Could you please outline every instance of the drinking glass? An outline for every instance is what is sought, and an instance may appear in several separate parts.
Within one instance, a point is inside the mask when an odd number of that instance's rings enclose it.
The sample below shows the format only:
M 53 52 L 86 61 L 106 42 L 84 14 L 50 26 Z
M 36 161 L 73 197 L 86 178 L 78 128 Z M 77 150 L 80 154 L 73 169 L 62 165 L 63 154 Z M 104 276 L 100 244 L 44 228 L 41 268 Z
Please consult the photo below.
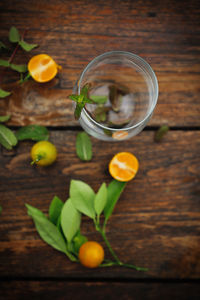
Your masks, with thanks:
M 81 74 L 74 87 L 73 93 L 80 94 L 83 87 L 87 85 L 89 88 L 89 96 L 102 97 L 107 98 L 106 103 L 102 104 L 86 104 L 85 108 L 83 109 L 79 120 L 82 127 L 87 133 L 99 139 L 107 141 L 121 141 L 137 135 L 145 126 L 150 119 L 157 103 L 158 95 L 158 82 L 155 74 L 151 67 L 145 60 L 138 56 L 129 52 L 119 51 L 111 51 L 103 54 L 93 59 L 86 67 Z

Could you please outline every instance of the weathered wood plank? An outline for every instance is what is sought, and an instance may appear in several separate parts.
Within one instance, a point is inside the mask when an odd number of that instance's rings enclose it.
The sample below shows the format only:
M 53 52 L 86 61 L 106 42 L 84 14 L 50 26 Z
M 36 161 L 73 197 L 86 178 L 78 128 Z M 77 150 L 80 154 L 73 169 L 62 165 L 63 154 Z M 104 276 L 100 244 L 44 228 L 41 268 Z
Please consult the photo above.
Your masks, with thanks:
M 3 208 L 0 220 L 0 247 L 1 257 L 0 272 L 1 276 L 26 277 L 88 278 L 92 277 L 97 278 L 196 278 L 200 278 L 199 251 L 200 238 L 199 187 L 199 157 L 200 131 L 170 131 L 165 137 L 161 143 L 155 143 L 153 139 L 154 131 L 144 131 L 133 139 L 120 143 L 110 143 L 92 139 L 94 155 L 91 162 L 81 162 L 76 155 L 75 150 L 76 131 L 56 131 L 51 133 L 50 139 L 57 147 L 59 153 L 57 163 L 47 168 L 30 167 L 29 153 L 33 142 L 22 142 L 11 152 L 2 149 L 0 156 L 0 204 Z M 67 199 L 70 181 L 72 179 L 80 179 L 91 185 L 96 192 L 100 185 L 104 180 L 107 184 L 111 179 L 107 169 L 108 164 L 113 155 L 120 151 L 129 151 L 134 153 L 140 161 L 140 169 L 134 181 L 130 182 L 123 193 L 108 224 L 107 233 L 110 241 L 122 261 L 150 268 L 148 273 L 143 273 L 128 269 L 116 268 L 104 268 L 92 270 L 87 270 L 77 264 L 71 263 L 64 255 L 51 248 L 40 240 L 31 220 L 27 215 L 24 203 L 28 203 L 41 209 L 46 213 L 50 202 L 54 195 L 58 195 L 63 200 Z M 101 241 L 100 236 L 94 231 L 94 227 L 91 221 L 83 217 L 83 232 L 91 239 Z M 105 255 L 109 257 L 107 250 Z
M 111 281 L 107 282 L 89 282 L 47 281 L 10 281 L 0 283 L 1 289 L 1 296 L 8 300 L 19 299 L 31 297 L 31 299 L 37 299 L 41 298 L 46 299 L 60 299 L 58 300 L 71 299 L 81 300 L 84 298 L 101 300 L 106 298 L 113 299 L 117 298 L 123 300 L 139 299 L 158 300 L 162 299 L 165 300 L 171 299 L 178 300 L 180 299 L 185 300 L 195 300 L 199 299 L 200 287 L 198 283 L 145 283 L 123 282 L 125 283 Z
M 155 71 L 158 78 L 160 91 L 158 103 L 154 116 L 149 124 L 156 125 L 167 123 L 172 126 L 200 126 L 200 107 L 199 102 L 200 90 L 199 86 L 200 78 L 200 64 L 199 57 L 200 41 L 199 37 L 200 23 L 199 17 L 200 9 L 197 0 L 189 1 L 171 1 L 167 4 L 149 1 L 99 1 L 47 1 L 9 1 L 0 2 L 1 18 L 0 36 L 3 42 L 7 42 L 6 38 L 10 26 L 14 25 L 19 28 L 22 33 L 24 29 L 28 29 L 27 40 L 39 44 L 39 48 L 34 50 L 29 54 L 23 54 L 21 49 L 18 53 L 16 62 L 27 62 L 31 55 L 45 52 L 52 56 L 63 68 L 56 86 L 50 89 L 43 85 L 38 89 L 34 83 L 30 89 L 23 88 L 21 92 L 17 90 L 8 98 L 0 101 L 0 108 L 1 114 L 12 113 L 12 118 L 9 125 L 25 125 L 31 123 L 38 123 L 53 126 L 63 126 L 76 124 L 72 115 L 71 102 L 66 98 L 72 91 L 73 86 L 80 73 L 90 60 L 106 51 L 115 50 L 123 50 L 133 52 L 141 56 L 149 62 Z M 11 81 L 12 75 L 7 74 L 4 78 L 4 83 Z

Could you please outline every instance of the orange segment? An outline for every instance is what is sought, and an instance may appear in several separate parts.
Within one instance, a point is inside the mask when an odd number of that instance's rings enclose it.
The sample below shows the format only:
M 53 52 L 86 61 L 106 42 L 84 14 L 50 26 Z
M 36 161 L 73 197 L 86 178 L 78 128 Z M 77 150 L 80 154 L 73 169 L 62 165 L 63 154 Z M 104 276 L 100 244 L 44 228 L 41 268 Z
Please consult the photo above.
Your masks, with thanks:
M 124 182 L 129 181 L 134 178 L 137 172 L 139 167 L 139 163 L 136 157 L 132 154 L 128 152 L 119 152 L 121 153 L 117 153 L 112 159 L 109 164 L 109 171 L 112 177 L 117 180 L 120 181 Z
M 30 60 L 28 64 L 28 70 L 31 75 L 35 81 L 40 82 L 45 82 L 49 81 L 55 77 L 57 73 L 59 67 L 56 63 L 49 55 L 45 54 L 38 54 L 40 55 L 33 56 Z

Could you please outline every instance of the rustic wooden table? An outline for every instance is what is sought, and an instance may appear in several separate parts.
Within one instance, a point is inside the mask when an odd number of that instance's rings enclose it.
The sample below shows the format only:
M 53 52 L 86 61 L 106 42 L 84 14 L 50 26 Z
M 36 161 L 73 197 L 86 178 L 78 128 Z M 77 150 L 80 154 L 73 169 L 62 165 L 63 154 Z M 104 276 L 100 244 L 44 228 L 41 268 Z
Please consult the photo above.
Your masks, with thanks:
M 29 155 L 33 142 L 29 141 L 20 142 L 11 152 L 0 147 L 0 204 L 2 208 L 0 219 L 0 270 L 1 286 L 0 299 L 84 299 L 117 299 L 199 299 L 200 257 L 200 162 L 199 158 L 200 140 L 200 11 L 199 1 L 133 1 L 129 0 L 103 1 L 20 0 L 2 0 L 0 4 L 0 40 L 6 44 L 9 28 L 14 24 L 22 33 L 26 30 L 25 37 L 28 42 L 37 43 L 40 47 L 27 54 L 20 49 L 15 58 L 15 63 L 26 63 L 31 56 L 40 53 L 49 53 L 63 68 L 55 80 L 43 85 L 29 81 L 21 86 L 14 84 L 15 72 L 3 70 L 2 86 L 13 90 L 12 96 L 0 100 L 0 115 L 11 114 L 11 119 L 6 124 L 12 131 L 29 124 L 38 124 L 47 126 L 50 132 L 50 140 L 56 145 L 59 155 L 56 163 L 47 168 L 31 167 Z M 159 85 L 159 99 L 153 118 L 145 129 L 137 136 L 122 143 L 102 142 L 92 137 L 93 151 L 93 158 L 91 162 L 81 162 L 75 152 L 76 135 L 81 129 L 77 121 L 73 119 L 72 102 L 66 97 L 72 92 L 72 88 L 81 71 L 94 57 L 110 50 L 124 50 L 138 54 L 150 64 L 158 77 Z M 69 261 L 62 253 L 58 252 L 46 244 L 39 238 L 32 221 L 26 212 L 25 203 L 35 206 L 47 213 L 49 204 L 54 195 L 59 196 L 63 201 L 67 199 L 70 179 L 80 179 L 91 185 L 96 192 L 103 180 L 108 183 L 111 179 L 107 169 L 108 163 L 113 155 L 120 151 L 130 151 L 138 157 L 140 162 L 140 169 L 134 181 L 130 182 L 123 193 L 108 224 L 107 234 L 113 247 L 123 261 L 150 268 L 148 272 L 141 272 L 119 267 L 88 269 Z M 155 143 L 153 138 L 157 127 L 167 123 L 171 129 L 160 143 Z M 101 242 L 101 238 L 96 234 L 90 221 L 85 217 L 83 231 L 89 238 Z M 0 58 L 5 58 L 8 54 L 3 50 Z

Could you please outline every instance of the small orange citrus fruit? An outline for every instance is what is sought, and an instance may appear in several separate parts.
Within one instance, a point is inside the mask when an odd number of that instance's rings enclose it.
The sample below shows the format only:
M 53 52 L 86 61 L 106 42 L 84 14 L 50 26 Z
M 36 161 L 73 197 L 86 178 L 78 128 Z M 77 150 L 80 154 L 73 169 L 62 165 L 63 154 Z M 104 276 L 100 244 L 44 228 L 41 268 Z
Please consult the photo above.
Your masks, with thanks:
M 117 153 L 112 159 L 109 164 L 109 171 L 112 177 L 117 180 L 120 181 L 124 182 L 129 181 L 134 178 L 137 172 L 139 167 L 139 163 L 136 157 L 132 154 L 128 152 L 119 152 L 121 153 Z
M 82 245 L 79 250 L 79 259 L 82 265 L 89 268 L 93 268 L 97 267 L 101 264 L 104 259 L 104 250 L 102 246 L 98 243 L 94 241 L 88 241 Z
M 54 78 L 56 75 L 58 71 L 58 68 L 60 68 L 53 59 L 49 55 L 45 54 L 38 54 L 40 55 L 33 56 L 28 63 L 28 70 L 33 79 L 38 82 L 47 82 Z

